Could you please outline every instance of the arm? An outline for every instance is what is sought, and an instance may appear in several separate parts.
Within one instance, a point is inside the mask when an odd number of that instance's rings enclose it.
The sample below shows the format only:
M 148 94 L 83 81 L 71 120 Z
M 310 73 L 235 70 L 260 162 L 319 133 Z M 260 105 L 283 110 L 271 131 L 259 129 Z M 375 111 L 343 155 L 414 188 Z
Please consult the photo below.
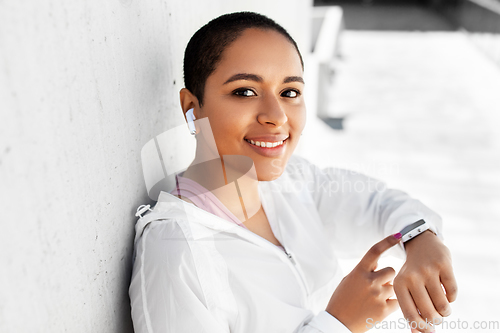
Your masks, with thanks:
M 394 282 L 395 291 L 405 317 L 416 322 L 420 322 L 434 318 L 449 315 L 449 303 L 455 299 L 457 289 L 451 266 L 451 259 L 449 251 L 443 244 L 441 231 L 442 223 L 440 216 L 404 192 L 388 188 L 384 183 L 361 174 L 334 168 L 320 169 L 300 157 L 296 163 L 304 170 L 303 177 L 314 186 L 308 188 L 332 240 L 337 247 L 337 252 L 350 257 L 359 256 L 359 252 L 375 242 L 376 238 L 398 232 L 406 226 L 422 218 L 428 222 L 431 230 L 437 237 L 429 231 L 406 243 L 407 260 Z M 440 280 L 446 290 L 446 295 L 442 292 Z M 432 289 L 427 295 L 425 289 Z
M 190 333 L 194 332 L 207 333 L 229 332 L 229 328 L 222 323 L 208 308 L 206 304 L 206 299 L 199 281 L 193 259 L 190 253 L 189 246 L 181 231 L 175 227 L 175 223 L 165 224 L 164 225 L 148 226 L 136 244 L 136 255 L 129 292 L 134 328 L 135 333 L 166 333 L 170 332 L 183 333 Z
M 432 332 L 434 327 L 426 325 L 426 321 L 437 324 L 445 317 L 451 315 L 451 308 L 449 304 L 457 298 L 457 285 L 453 272 L 450 252 L 438 237 L 428 230 L 404 244 L 407 255 L 407 260 L 394 280 L 394 289 L 404 316 L 413 323 L 413 327 L 420 327 L 419 332 Z M 442 290 L 441 283 L 444 287 L 446 292 Z
M 332 242 L 337 254 L 342 257 L 359 258 L 367 251 L 370 245 L 389 235 L 397 233 L 404 227 L 422 218 L 428 222 L 430 229 L 441 237 L 441 217 L 423 204 L 402 191 L 390 188 L 382 181 L 356 172 L 330 167 L 321 169 L 305 159 L 295 155 L 289 162 L 293 181 L 305 181 L 304 187 L 309 193 L 323 222 L 325 230 Z M 395 254 L 404 257 L 404 251 L 400 247 Z
M 374 323 L 382 321 L 385 317 L 398 308 L 398 301 L 390 298 L 395 294 L 393 288 L 390 282 L 394 279 L 395 271 L 390 266 L 376 271 L 377 266 L 377 262 L 382 253 L 400 242 L 402 235 L 398 233 L 387 237 L 373 246 L 365 255 L 358 264 L 341 282 L 333 294 L 327 307 L 327 311 L 337 318 L 349 328 L 351 332 L 358 333 L 365 332 L 374 326 Z

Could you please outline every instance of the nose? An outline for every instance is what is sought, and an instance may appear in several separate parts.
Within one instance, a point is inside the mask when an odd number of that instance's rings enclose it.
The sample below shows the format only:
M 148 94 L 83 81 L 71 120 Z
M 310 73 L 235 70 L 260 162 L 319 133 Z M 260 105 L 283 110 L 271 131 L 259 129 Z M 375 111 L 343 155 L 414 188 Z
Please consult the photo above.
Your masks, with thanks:
M 276 127 L 280 127 L 288 121 L 288 118 L 284 109 L 282 105 L 278 99 L 274 96 L 269 96 L 264 99 L 264 103 L 261 106 L 257 119 L 261 124 L 271 124 Z

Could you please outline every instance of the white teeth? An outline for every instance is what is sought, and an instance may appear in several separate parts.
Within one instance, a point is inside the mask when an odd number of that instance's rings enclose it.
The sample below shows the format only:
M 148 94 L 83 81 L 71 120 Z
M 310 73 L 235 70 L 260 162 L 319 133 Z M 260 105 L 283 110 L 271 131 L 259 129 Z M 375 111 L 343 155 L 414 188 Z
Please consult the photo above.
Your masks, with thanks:
M 283 144 L 284 140 L 277 142 L 264 142 L 249 140 L 245 140 L 248 142 L 255 145 L 260 147 L 271 148 L 278 146 Z

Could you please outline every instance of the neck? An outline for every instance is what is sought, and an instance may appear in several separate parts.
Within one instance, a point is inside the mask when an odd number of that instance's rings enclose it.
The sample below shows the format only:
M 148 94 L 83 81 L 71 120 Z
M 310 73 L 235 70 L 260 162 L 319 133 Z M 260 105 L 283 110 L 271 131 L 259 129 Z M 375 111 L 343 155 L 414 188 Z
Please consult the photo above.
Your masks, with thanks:
M 261 206 L 261 202 L 258 191 L 258 181 L 253 161 L 248 157 L 231 155 L 214 159 L 200 163 L 199 159 L 195 159 L 183 174 L 184 177 L 194 180 L 212 193 L 223 203 L 225 207 L 235 215 L 241 222 L 245 222 L 259 211 Z

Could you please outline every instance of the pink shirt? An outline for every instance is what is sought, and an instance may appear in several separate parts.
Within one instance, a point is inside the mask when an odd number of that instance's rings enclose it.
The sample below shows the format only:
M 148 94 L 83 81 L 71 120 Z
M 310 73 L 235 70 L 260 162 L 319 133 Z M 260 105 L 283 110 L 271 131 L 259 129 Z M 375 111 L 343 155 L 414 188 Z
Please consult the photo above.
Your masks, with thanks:
M 234 223 L 246 229 L 248 229 L 232 212 L 228 210 L 226 206 L 211 192 L 198 183 L 188 178 L 182 177 L 183 172 L 176 176 L 177 187 L 169 193 L 177 196 L 181 195 L 192 201 L 194 205 L 206 211 L 224 219 Z M 283 250 L 285 250 L 281 245 L 275 245 Z

